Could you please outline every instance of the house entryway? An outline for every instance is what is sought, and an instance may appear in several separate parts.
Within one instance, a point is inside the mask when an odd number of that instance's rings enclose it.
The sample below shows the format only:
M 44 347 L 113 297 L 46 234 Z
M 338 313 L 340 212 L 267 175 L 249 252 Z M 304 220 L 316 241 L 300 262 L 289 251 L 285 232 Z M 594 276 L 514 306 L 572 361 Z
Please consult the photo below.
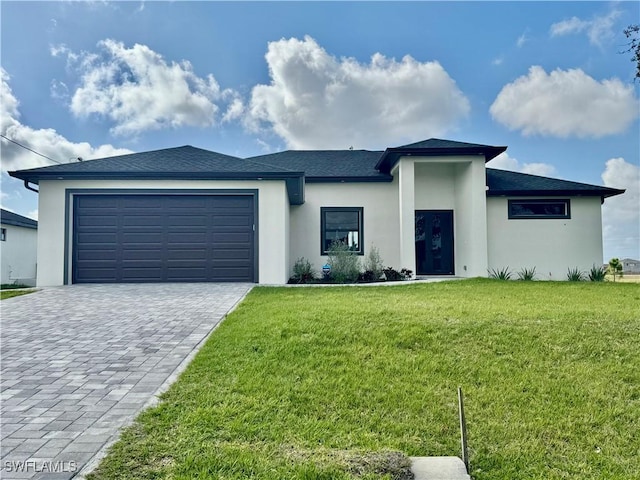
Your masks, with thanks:
M 416 210 L 415 215 L 415 237 L 416 259 L 416 275 L 455 275 L 454 260 L 454 233 L 453 210 Z

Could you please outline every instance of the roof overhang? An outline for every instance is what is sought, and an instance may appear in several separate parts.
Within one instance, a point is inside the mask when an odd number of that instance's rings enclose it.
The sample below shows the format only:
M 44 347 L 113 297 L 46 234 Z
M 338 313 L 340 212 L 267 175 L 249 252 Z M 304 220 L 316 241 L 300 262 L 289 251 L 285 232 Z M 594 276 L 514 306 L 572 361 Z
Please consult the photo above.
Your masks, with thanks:
M 10 176 L 38 185 L 40 181 L 57 180 L 218 180 L 222 181 L 239 180 L 281 180 L 285 182 L 290 205 L 300 205 L 304 203 L 304 172 L 187 172 L 183 171 L 175 172 L 66 172 L 62 171 L 50 172 L 23 170 L 8 172 Z
M 531 197 L 537 196 L 544 197 L 579 197 L 583 196 L 600 197 L 602 201 L 606 198 L 618 195 L 625 193 L 626 190 L 622 189 L 617 189 L 606 187 L 600 187 L 602 188 L 587 189 L 583 189 L 547 190 L 487 190 L 486 195 L 489 197 Z
M 375 167 L 378 170 L 383 173 L 390 173 L 401 157 L 406 156 L 427 157 L 431 156 L 478 155 L 484 155 L 485 159 L 485 163 L 507 150 L 507 146 L 470 146 L 468 147 L 417 148 L 408 148 L 404 147 L 394 148 L 387 148 L 379 160 Z

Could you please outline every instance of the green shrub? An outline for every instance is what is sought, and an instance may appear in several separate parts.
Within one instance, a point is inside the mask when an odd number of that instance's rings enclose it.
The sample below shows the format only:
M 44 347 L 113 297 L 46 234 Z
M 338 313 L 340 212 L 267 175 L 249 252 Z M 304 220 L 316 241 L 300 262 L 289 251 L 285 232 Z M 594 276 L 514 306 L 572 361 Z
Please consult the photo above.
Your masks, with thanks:
M 623 266 L 618 258 L 611 258 L 608 264 L 607 273 L 613 276 L 613 281 L 615 282 L 617 277 L 623 277 Z
M 590 270 L 588 276 L 589 276 L 589 280 L 595 282 L 601 282 L 605 280 L 606 274 L 606 268 L 602 266 L 597 266 L 594 264 Z
M 360 274 L 360 260 L 356 252 L 352 251 L 345 242 L 334 242 L 327 252 L 328 256 L 328 262 L 331 267 L 330 278 L 336 283 L 353 283 L 357 281 Z
M 489 278 L 497 279 L 502 280 L 510 280 L 512 276 L 512 272 L 510 271 L 508 266 L 501 269 L 491 269 L 488 271 L 489 275 Z
M 586 277 L 585 278 L 585 273 L 577 267 L 574 268 L 569 268 L 567 274 L 567 280 L 570 281 L 584 281 Z
M 373 279 L 372 281 L 376 281 L 380 279 L 383 275 L 384 271 L 383 261 L 381 257 L 378 249 L 373 245 L 370 246 L 369 252 L 365 258 L 363 266 L 365 272 L 371 272 L 370 275 Z
M 313 269 L 313 265 L 308 260 L 303 257 L 299 257 L 296 261 L 293 268 L 293 276 L 289 279 L 289 283 L 303 284 L 311 282 L 315 279 L 315 274 Z
M 386 267 L 383 271 L 385 277 L 387 281 L 400 281 L 410 279 L 412 276 L 412 270 L 404 268 L 398 271 L 391 267 Z
M 536 268 L 534 267 L 530 269 L 529 269 L 525 267 L 520 270 L 517 274 L 519 280 L 530 281 L 531 281 L 535 280 L 536 272 Z

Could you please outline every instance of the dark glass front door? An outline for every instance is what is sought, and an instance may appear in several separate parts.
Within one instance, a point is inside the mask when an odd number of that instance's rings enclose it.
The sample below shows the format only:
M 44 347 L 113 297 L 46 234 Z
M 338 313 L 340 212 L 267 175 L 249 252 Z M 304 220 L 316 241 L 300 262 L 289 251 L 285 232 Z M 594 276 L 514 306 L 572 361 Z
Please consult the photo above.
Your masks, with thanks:
M 454 263 L 453 210 L 417 210 L 415 214 L 416 275 L 454 275 Z

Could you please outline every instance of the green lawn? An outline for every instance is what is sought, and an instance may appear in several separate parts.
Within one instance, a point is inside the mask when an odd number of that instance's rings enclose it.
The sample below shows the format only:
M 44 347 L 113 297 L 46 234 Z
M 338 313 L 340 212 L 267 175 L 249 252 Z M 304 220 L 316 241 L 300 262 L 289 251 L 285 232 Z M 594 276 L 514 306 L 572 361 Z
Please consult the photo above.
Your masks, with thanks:
M 510 282 L 481 279 L 393 287 L 255 288 L 242 304 L 225 320 L 158 406 L 144 412 L 133 426 L 127 429 L 91 479 L 133 478 L 300 479 L 394 478 L 383 474 L 387 458 L 401 464 L 398 452 L 411 456 L 460 455 L 456 387 L 464 388 L 473 479 L 639 479 L 640 417 L 640 289 L 634 283 Z
M 35 289 L 30 289 L 32 290 L 4 290 L 0 291 L 0 300 L 1 300 L 27 294 L 32 293 L 36 291 Z

